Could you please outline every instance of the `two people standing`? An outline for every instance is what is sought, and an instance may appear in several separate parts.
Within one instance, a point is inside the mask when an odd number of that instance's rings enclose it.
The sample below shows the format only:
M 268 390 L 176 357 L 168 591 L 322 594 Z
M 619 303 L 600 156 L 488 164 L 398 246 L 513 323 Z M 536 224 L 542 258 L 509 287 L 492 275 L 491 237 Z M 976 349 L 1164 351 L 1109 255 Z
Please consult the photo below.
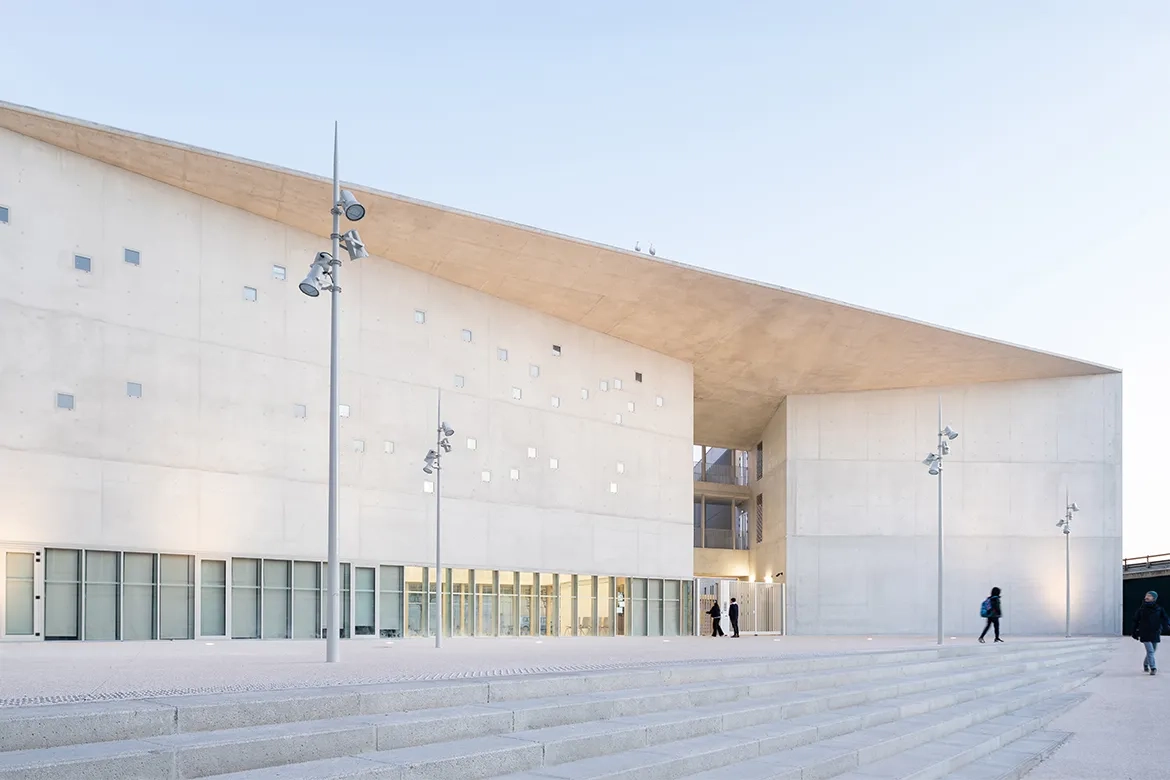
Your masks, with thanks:
M 1152 676 L 1157 674 L 1155 654 L 1163 631 L 1170 631 L 1170 616 L 1158 602 L 1158 593 L 1150 590 L 1145 596 L 1135 616 L 1132 637 L 1144 645 L 1146 652 L 1143 670 Z
M 712 636 L 717 637 L 726 636 L 721 626 L 721 619 L 722 611 L 717 600 L 708 612 L 709 615 L 712 619 Z M 731 625 L 733 638 L 740 638 L 738 622 L 739 616 L 739 606 L 735 598 L 731 598 L 728 613 Z

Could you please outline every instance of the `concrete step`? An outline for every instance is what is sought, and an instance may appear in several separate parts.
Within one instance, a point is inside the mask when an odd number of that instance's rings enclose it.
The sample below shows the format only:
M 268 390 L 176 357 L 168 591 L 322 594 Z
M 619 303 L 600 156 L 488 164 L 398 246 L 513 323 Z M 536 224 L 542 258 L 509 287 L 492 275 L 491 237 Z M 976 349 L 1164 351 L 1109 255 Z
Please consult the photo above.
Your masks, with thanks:
M 0 709 L 0 752 L 151 738 L 161 736 L 344 717 L 528 701 L 517 715 L 517 728 L 557 725 L 586 719 L 658 711 L 709 701 L 726 701 L 749 696 L 765 696 L 795 690 L 815 690 L 862 680 L 896 679 L 912 674 L 967 670 L 995 661 L 1007 665 L 1034 660 L 1052 660 L 1087 652 L 1102 645 L 1092 640 L 1034 643 L 1013 648 L 968 647 L 813 658 L 681 666 L 608 672 L 433 683 L 406 683 L 178 697 L 140 701 L 97 702 Z M 619 693 L 626 695 L 611 699 L 597 694 Z
M 954 733 L 945 738 L 908 750 L 903 753 L 838 776 L 838 780 L 997 780 L 1004 778 L 1018 780 L 1059 747 L 1069 737 L 1067 733 L 1041 731 L 1044 727 L 1087 697 L 1083 695 L 1068 694 L 1045 700 Z
M 402 713 L 367 715 L 150 737 L 143 739 L 0 753 L 0 778 L 20 777 L 35 767 L 56 767 L 53 778 L 88 777 L 122 763 L 155 767 L 142 776 L 171 778 L 156 768 L 170 761 L 175 778 L 191 778 L 481 737 L 509 735 L 544 743 L 543 763 L 562 763 L 631 746 L 643 746 L 901 696 L 909 696 L 944 687 L 975 686 L 969 694 L 994 692 L 1033 679 L 1065 674 L 1097 661 L 1094 647 L 1084 651 L 996 664 L 994 658 L 960 672 L 936 670 L 937 664 L 921 664 L 933 673 L 906 677 L 913 667 L 900 668 L 898 678 L 798 691 L 790 684 L 778 695 L 768 680 L 748 685 L 698 685 L 687 700 L 676 702 L 670 697 L 659 705 L 677 704 L 677 709 L 648 713 L 649 706 L 638 697 L 654 700 L 661 692 L 655 689 L 595 695 L 567 703 L 554 697 L 527 702 L 467 706 Z M 553 712 L 559 720 L 572 716 L 570 725 L 531 729 L 532 723 Z M 741 698 L 695 707 L 691 700 L 719 699 L 732 690 Z M 943 697 L 947 704 L 959 700 L 955 697 Z M 987 683 L 990 671 L 1000 676 Z
M 942 780 L 1019 780 L 1057 751 L 1072 735 L 1068 732 L 1039 730 L 1004 745 L 994 752 L 944 776 Z
M 962 729 L 1052 697 L 1086 681 L 1088 676 L 1020 692 L 942 709 L 924 717 L 910 718 L 822 739 L 808 730 L 812 724 L 785 722 L 768 727 L 725 732 L 551 767 L 547 766 L 508 776 L 507 780 L 664 780 L 683 777 L 705 780 L 772 778 L 795 779 L 828 778 L 937 739 L 944 739 Z
M 933 702 L 925 702 L 922 694 L 907 694 L 884 705 L 854 705 L 838 713 L 820 711 L 784 720 L 783 705 L 770 714 L 778 722 L 754 731 L 739 728 L 739 713 L 731 703 L 664 713 L 616 718 L 612 720 L 516 732 L 495 738 L 444 743 L 361 755 L 359 760 L 322 760 L 296 766 L 276 767 L 224 775 L 219 780 L 271 780 L 296 777 L 333 778 L 376 776 L 484 778 L 520 769 L 538 772 L 538 777 L 590 777 L 592 771 L 611 771 L 614 765 L 630 762 L 630 778 L 647 770 L 647 762 L 674 768 L 692 766 L 694 761 L 733 761 L 744 756 L 722 750 L 721 746 L 746 742 L 772 751 L 845 733 L 851 730 L 898 720 L 907 712 L 929 712 L 932 707 L 945 708 L 978 696 L 992 696 L 1007 688 L 1030 685 L 1045 693 L 1054 685 L 1052 679 L 1067 680 L 1085 666 L 1097 662 L 1096 657 L 1068 662 L 1064 668 L 1046 669 L 1029 676 L 959 684 L 953 692 L 935 695 Z M 697 746 L 701 757 L 693 759 L 688 751 Z M 400 776 L 386 770 L 386 766 L 398 768 Z M 558 773 L 558 767 L 568 767 L 569 774 Z

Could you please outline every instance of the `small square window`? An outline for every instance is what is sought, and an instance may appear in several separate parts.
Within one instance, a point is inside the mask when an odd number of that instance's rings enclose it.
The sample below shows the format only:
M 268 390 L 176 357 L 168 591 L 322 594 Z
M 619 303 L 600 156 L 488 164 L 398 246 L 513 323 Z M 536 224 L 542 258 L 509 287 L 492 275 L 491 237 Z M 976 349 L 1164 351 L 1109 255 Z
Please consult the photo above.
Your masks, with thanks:
M 477 450 L 477 440 L 474 438 L 467 438 L 467 450 Z
M 463 341 L 467 343 L 471 343 L 473 339 L 473 335 L 471 330 L 467 329 L 463 329 L 461 335 Z
M 384 441 L 384 454 L 393 454 L 395 451 L 395 446 L 394 442 L 390 441 Z
M 426 315 L 425 311 L 419 310 L 415 310 L 414 315 L 414 320 L 416 324 L 425 324 L 426 320 Z
M 507 349 L 501 348 L 497 348 L 497 358 L 499 361 L 506 362 L 508 359 L 508 353 Z
M 364 440 L 358 439 L 353 441 L 353 449 L 355 453 L 365 453 L 365 444 Z
M 625 467 L 624 462 L 617 462 L 616 466 L 616 470 L 618 474 L 625 474 Z
M 423 487 L 424 493 L 433 494 L 435 489 L 434 481 L 426 480 L 428 481 L 424 481 L 424 485 Z
M 518 469 L 510 469 L 510 477 L 512 481 L 518 481 L 520 476 Z
M 294 417 L 296 418 L 303 419 L 307 417 L 307 409 L 306 405 L 302 404 L 294 404 L 293 409 Z
M 124 261 L 129 264 L 137 266 L 140 265 L 140 252 L 136 250 L 125 248 L 124 251 Z
M 8 207 L 0 206 L 0 224 L 9 224 L 9 211 Z
M 126 388 L 127 396 L 133 398 L 141 398 L 143 390 L 141 383 L 133 382 L 128 382 Z
M 581 388 L 581 398 L 584 400 L 588 400 L 589 396 L 589 390 L 585 388 Z
M 275 280 L 282 281 L 286 280 L 287 276 L 287 271 L 285 267 L 280 265 L 272 265 L 272 275 Z
M 338 409 L 339 416 L 343 418 L 349 418 L 351 410 L 349 405 L 345 404 L 339 404 Z
M 56 393 L 56 407 L 59 409 L 72 411 L 75 407 L 74 398 L 73 394 L 60 393 Z
M 491 481 L 491 475 L 490 471 L 481 471 L 481 482 L 487 483 Z
M 92 270 L 92 261 L 90 257 L 81 255 L 74 255 L 73 261 L 75 269 L 89 274 Z
M 664 405 L 664 400 L 662 396 L 657 396 L 656 399 L 656 406 L 659 407 L 663 407 Z
M 540 377 L 540 367 L 534 364 L 530 364 L 529 371 L 531 377 L 536 378 Z
M 537 456 L 537 451 L 535 447 L 528 447 L 528 459 L 535 459 Z
M 522 400 L 522 392 L 521 388 L 513 387 L 512 390 L 512 398 L 515 400 Z
M 631 401 L 627 403 L 627 410 L 632 413 L 635 412 L 635 408 L 636 408 L 635 402 Z
M 622 416 L 621 414 L 615 414 L 614 419 L 614 423 L 617 425 L 621 425 L 623 421 Z
M 600 391 L 605 392 L 609 390 L 608 382 L 605 380 L 601 380 L 599 383 L 599 387 Z
M 613 379 L 613 386 L 615 390 L 621 390 L 623 387 L 622 380 L 617 378 Z
M 643 382 L 643 374 L 640 372 L 635 372 L 635 381 L 640 383 Z
M 560 345 L 553 345 L 552 349 L 552 353 L 554 357 L 560 357 L 562 353 L 562 349 Z
M 617 483 L 610 482 L 610 487 L 609 489 L 610 493 L 615 494 L 618 492 L 618 487 Z
M 465 377 L 461 375 L 455 375 L 454 380 L 454 386 L 461 389 L 465 387 Z
M 257 301 L 258 295 L 256 288 L 244 286 L 243 291 L 243 299 L 247 301 L 253 302 Z
M 553 470 L 559 469 L 559 460 L 556 458 L 550 458 L 549 463 L 549 468 Z
M 561 404 L 561 399 L 557 396 L 552 396 L 550 400 L 551 400 L 551 406 L 554 408 L 559 408 Z

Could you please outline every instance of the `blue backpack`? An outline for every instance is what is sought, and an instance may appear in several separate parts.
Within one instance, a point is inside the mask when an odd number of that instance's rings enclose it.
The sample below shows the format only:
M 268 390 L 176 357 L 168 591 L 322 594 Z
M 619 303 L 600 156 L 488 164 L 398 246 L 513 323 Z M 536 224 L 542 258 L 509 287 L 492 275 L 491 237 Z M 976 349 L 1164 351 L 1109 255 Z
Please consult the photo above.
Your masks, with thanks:
M 991 596 L 989 597 L 982 602 L 980 612 L 980 616 L 985 619 L 990 617 L 993 609 Z

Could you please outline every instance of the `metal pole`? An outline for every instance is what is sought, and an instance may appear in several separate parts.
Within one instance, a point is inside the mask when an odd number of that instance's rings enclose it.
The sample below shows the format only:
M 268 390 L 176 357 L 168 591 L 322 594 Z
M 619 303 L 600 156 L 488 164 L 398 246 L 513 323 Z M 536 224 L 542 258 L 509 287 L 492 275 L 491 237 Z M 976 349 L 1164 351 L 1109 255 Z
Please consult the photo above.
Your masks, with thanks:
M 943 643 L 943 605 L 944 593 L 943 576 L 944 572 L 943 541 L 943 443 L 941 407 L 941 394 L 938 403 L 938 451 L 939 459 L 938 490 L 938 520 L 937 603 L 937 642 L 940 647 Z
M 441 542 L 441 462 L 443 451 L 441 444 L 443 436 L 443 423 L 441 413 L 441 388 L 438 392 L 437 409 L 437 437 L 435 467 L 436 482 L 435 497 L 436 571 L 436 612 L 435 643 L 436 650 L 441 648 L 443 621 Z
M 328 481 L 328 554 L 327 575 L 328 583 L 327 622 L 327 663 L 339 663 L 340 633 L 340 579 L 338 512 L 339 429 L 338 367 L 339 311 L 339 268 L 340 191 L 338 173 L 338 129 L 335 121 L 335 130 L 333 164 L 332 213 L 331 309 L 330 386 L 329 470 Z
M 1066 489 L 1066 511 L 1064 533 L 1066 540 L 1066 638 L 1071 638 L 1071 558 L 1070 553 L 1071 521 L 1072 515 L 1071 504 L 1069 501 L 1068 491 Z

